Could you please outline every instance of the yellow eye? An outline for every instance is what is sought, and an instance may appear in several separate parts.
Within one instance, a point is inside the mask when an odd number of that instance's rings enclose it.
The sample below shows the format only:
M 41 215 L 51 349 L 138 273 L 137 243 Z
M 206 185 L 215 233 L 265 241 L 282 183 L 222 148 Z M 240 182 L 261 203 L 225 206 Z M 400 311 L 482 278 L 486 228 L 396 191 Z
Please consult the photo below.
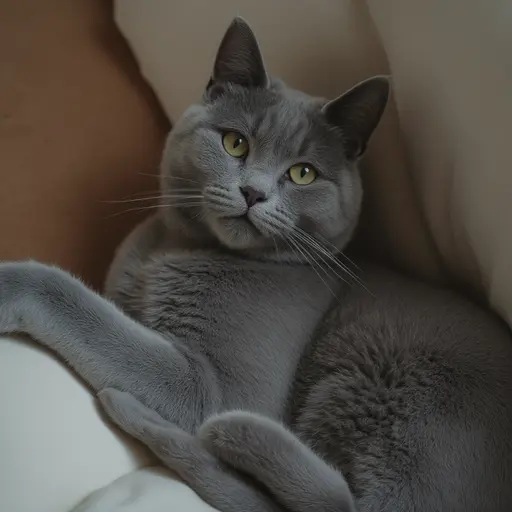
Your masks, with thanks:
M 229 155 L 236 158 L 242 158 L 248 155 L 249 150 L 249 146 L 248 142 L 245 137 L 240 134 L 236 132 L 227 132 L 223 137 L 223 144 L 224 148 Z
M 289 175 L 291 180 L 295 183 L 299 185 L 308 185 L 312 183 L 316 179 L 318 175 L 317 171 L 311 166 L 307 164 L 299 164 L 292 166 L 289 170 Z

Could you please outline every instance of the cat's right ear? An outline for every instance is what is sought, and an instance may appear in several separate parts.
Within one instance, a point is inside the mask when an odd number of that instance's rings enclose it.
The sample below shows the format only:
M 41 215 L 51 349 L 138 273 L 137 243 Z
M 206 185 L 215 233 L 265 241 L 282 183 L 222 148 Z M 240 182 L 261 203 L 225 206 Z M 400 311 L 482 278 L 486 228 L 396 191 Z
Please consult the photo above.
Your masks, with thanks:
M 211 100 L 218 96 L 225 85 L 229 83 L 246 87 L 268 87 L 268 78 L 256 37 L 247 22 L 238 16 L 232 22 L 228 28 L 220 44 L 215 61 L 213 73 L 206 89 L 206 98 Z

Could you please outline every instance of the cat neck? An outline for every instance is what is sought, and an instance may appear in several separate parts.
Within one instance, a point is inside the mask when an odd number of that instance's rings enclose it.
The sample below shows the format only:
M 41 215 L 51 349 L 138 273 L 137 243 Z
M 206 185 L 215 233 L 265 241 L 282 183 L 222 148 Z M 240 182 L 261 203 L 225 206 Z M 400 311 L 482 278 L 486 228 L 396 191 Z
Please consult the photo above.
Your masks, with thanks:
M 165 230 L 165 241 L 164 246 L 171 248 L 180 247 L 187 250 L 208 250 L 225 254 L 242 259 L 266 262 L 281 263 L 297 265 L 311 266 L 310 259 L 304 256 L 304 252 L 293 247 L 287 242 L 276 240 L 273 245 L 262 248 L 253 248 L 245 250 L 236 250 L 223 245 L 198 218 L 189 217 L 188 212 L 181 212 L 176 209 L 171 212 L 163 211 L 158 213 Z

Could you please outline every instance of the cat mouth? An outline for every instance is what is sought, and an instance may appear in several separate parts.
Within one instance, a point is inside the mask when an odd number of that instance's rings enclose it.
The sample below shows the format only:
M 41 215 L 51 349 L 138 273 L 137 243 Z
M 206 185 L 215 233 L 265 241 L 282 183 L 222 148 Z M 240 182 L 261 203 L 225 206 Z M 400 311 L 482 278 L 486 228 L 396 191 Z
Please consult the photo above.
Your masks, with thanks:
M 264 237 L 264 234 L 253 221 L 250 217 L 248 211 L 240 215 L 235 215 L 227 217 L 223 217 L 223 222 L 226 227 L 231 231 L 238 234 L 242 234 L 245 236 L 249 235 L 253 237 L 259 238 Z
M 260 230 L 251 219 L 249 216 L 249 210 L 243 214 L 234 218 L 244 223 L 254 230 L 257 234 L 261 236 L 263 234 Z

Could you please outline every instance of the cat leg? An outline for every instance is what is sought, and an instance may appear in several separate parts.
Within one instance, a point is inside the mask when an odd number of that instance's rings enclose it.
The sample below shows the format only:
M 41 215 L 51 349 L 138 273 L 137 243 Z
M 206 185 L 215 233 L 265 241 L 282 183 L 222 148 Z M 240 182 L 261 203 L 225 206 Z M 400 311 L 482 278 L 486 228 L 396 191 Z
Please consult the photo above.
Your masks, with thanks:
M 223 512 L 280 512 L 284 511 L 267 494 L 227 465 L 221 462 L 205 448 L 200 440 L 165 420 L 155 412 L 147 408 L 129 394 L 112 389 L 107 389 L 99 392 L 99 399 L 108 416 L 123 430 L 143 443 L 170 469 L 177 473 L 204 501 Z
M 220 414 L 207 420 L 199 430 L 198 435 L 204 442 L 210 451 L 232 467 L 250 475 L 265 485 L 282 505 L 295 512 L 352 512 L 356 510 L 351 493 L 343 476 L 328 465 L 293 434 L 279 423 L 259 415 L 247 412 L 235 411 Z
M 0 333 L 17 332 L 27 334 L 59 355 L 96 391 L 111 387 L 130 392 L 149 407 L 159 412 L 163 417 L 189 431 L 195 431 L 205 417 L 218 409 L 220 398 L 213 373 L 207 361 L 199 354 L 193 354 L 178 340 L 169 340 L 131 319 L 110 302 L 86 287 L 83 283 L 60 269 L 33 262 L 0 264 Z

